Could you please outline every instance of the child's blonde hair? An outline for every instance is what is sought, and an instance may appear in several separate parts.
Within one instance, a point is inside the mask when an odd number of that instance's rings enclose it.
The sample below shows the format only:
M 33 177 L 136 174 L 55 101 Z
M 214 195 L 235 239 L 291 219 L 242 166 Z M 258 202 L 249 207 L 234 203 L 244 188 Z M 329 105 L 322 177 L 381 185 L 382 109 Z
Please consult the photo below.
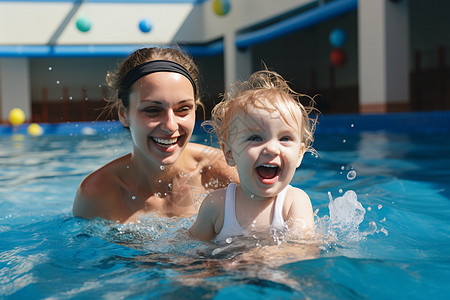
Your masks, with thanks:
M 310 112 L 317 111 L 313 106 L 314 102 L 312 98 L 306 95 L 297 93 L 290 88 L 286 80 L 281 75 L 272 71 L 264 70 L 253 73 L 247 81 L 234 83 L 227 88 L 222 101 L 213 108 L 211 115 L 211 120 L 207 121 L 202 124 L 204 128 L 208 130 L 207 125 L 212 126 L 210 133 L 215 131 L 217 135 L 221 149 L 223 150 L 230 137 L 229 136 L 232 121 L 236 110 L 240 109 L 246 113 L 248 105 L 259 109 L 263 109 L 269 112 L 278 111 L 285 122 L 290 125 L 286 117 L 288 113 L 297 124 L 301 124 L 301 128 L 298 128 L 305 151 L 313 151 L 312 146 L 314 139 L 313 135 L 317 121 L 317 115 L 313 118 L 310 117 Z M 300 97 L 307 97 L 311 102 L 310 106 L 306 107 L 301 104 Z M 297 109 L 302 113 L 299 121 Z

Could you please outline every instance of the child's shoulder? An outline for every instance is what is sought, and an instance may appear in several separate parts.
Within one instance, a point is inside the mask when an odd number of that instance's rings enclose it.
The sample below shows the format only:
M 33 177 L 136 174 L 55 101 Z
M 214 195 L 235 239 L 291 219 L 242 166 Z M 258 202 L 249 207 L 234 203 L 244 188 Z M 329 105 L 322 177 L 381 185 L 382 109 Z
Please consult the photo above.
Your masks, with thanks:
M 295 199 L 303 201 L 310 201 L 308 194 L 303 190 L 299 188 L 291 186 L 289 186 L 289 187 L 286 194 L 286 199 L 291 199 L 289 200 L 294 201 Z
M 213 191 L 207 195 L 207 197 L 203 200 L 203 204 L 201 205 L 206 205 L 211 207 L 215 207 L 219 208 L 224 206 L 226 194 L 226 188 L 221 188 L 223 189 L 218 189 Z
M 311 201 L 307 193 L 303 190 L 302 189 L 290 186 L 286 194 L 286 195 L 284 203 L 284 208 L 285 212 L 289 212 L 290 211 L 292 207 L 300 207 L 304 209 L 311 209 Z
M 308 222 L 308 224 L 313 224 L 313 217 L 312 204 L 310 199 L 306 192 L 301 189 L 294 187 L 290 187 L 287 192 L 283 209 L 285 220 L 291 219 L 295 219 L 300 218 Z

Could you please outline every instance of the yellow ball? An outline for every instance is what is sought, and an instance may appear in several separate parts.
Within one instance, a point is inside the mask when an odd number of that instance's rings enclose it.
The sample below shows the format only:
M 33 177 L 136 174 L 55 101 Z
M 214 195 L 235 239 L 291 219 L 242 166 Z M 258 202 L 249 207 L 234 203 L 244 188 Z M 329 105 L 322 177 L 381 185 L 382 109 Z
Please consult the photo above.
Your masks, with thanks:
M 35 123 L 33 123 L 29 125 L 27 129 L 27 133 L 32 136 L 38 136 L 42 135 L 44 131 L 42 127 L 39 125 Z
M 17 126 L 22 124 L 25 120 L 25 114 L 23 110 L 19 108 L 14 108 L 10 111 L 9 116 L 9 121 L 13 126 Z
M 214 0 L 212 3 L 213 11 L 219 16 L 224 16 L 229 13 L 231 5 L 229 0 Z

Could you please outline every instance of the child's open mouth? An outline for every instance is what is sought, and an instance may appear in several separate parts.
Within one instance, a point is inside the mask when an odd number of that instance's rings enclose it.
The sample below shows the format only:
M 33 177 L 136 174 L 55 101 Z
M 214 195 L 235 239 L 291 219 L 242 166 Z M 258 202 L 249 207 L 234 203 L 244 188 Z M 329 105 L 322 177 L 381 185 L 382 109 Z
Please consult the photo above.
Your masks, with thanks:
M 270 164 L 261 164 L 263 165 L 256 167 L 256 172 L 261 182 L 265 184 L 270 184 L 275 183 L 279 174 L 280 170 L 281 170 L 279 166 L 274 165 Z

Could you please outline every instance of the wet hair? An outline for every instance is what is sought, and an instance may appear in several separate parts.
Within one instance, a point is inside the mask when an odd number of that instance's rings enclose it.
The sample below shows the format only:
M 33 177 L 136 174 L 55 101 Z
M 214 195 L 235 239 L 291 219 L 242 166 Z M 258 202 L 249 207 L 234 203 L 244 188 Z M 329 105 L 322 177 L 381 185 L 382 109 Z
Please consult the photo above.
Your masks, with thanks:
M 142 48 L 137 50 L 120 63 L 116 72 L 108 71 L 106 78 L 107 85 L 112 89 L 112 93 L 107 100 L 107 109 L 111 111 L 118 108 L 120 104 L 123 104 L 125 108 L 129 108 L 129 95 L 132 87 L 124 88 L 123 82 L 129 72 L 136 67 L 150 61 L 157 60 L 166 60 L 174 62 L 185 68 L 193 80 L 194 94 L 194 100 L 197 108 L 199 106 L 204 107 L 200 100 L 199 85 L 200 77 L 198 69 L 193 60 L 193 59 L 179 49 L 172 47 L 168 48 L 160 47 L 152 47 L 150 48 Z
M 222 150 L 230 139 L 230 132 L 232 128 L 232 123 L 237 112 L 242 111 L 246 114 L 250 106 L 270 112 L 278 111 L 285 122 L 300 134 L 301 142 L 304 143 L 305 151 L 311 151 L 315 152 L 312 146 L 314 139 L 314 132 L 317 121 L 318 113 L 314 117 L 310 117 L 313 112 L 319 112 L 314 107 L 314 99 L 304 94 L 300 94 L 291 89 L 287 81 L 282 76 L 272 71 L 264 70 L 253 73 L 247 81 L 235 83 L 227 87 L 223 100 L 214 107 L 211 114 L 211 120 L 205 121 L 202 125 L 207 131 L 216 133 Z M 303 106 L 299 98 L 307 98 L 310 102 L 310 106 Z M 293 126 L 287 121 L 289 115 L 301 127 Z

